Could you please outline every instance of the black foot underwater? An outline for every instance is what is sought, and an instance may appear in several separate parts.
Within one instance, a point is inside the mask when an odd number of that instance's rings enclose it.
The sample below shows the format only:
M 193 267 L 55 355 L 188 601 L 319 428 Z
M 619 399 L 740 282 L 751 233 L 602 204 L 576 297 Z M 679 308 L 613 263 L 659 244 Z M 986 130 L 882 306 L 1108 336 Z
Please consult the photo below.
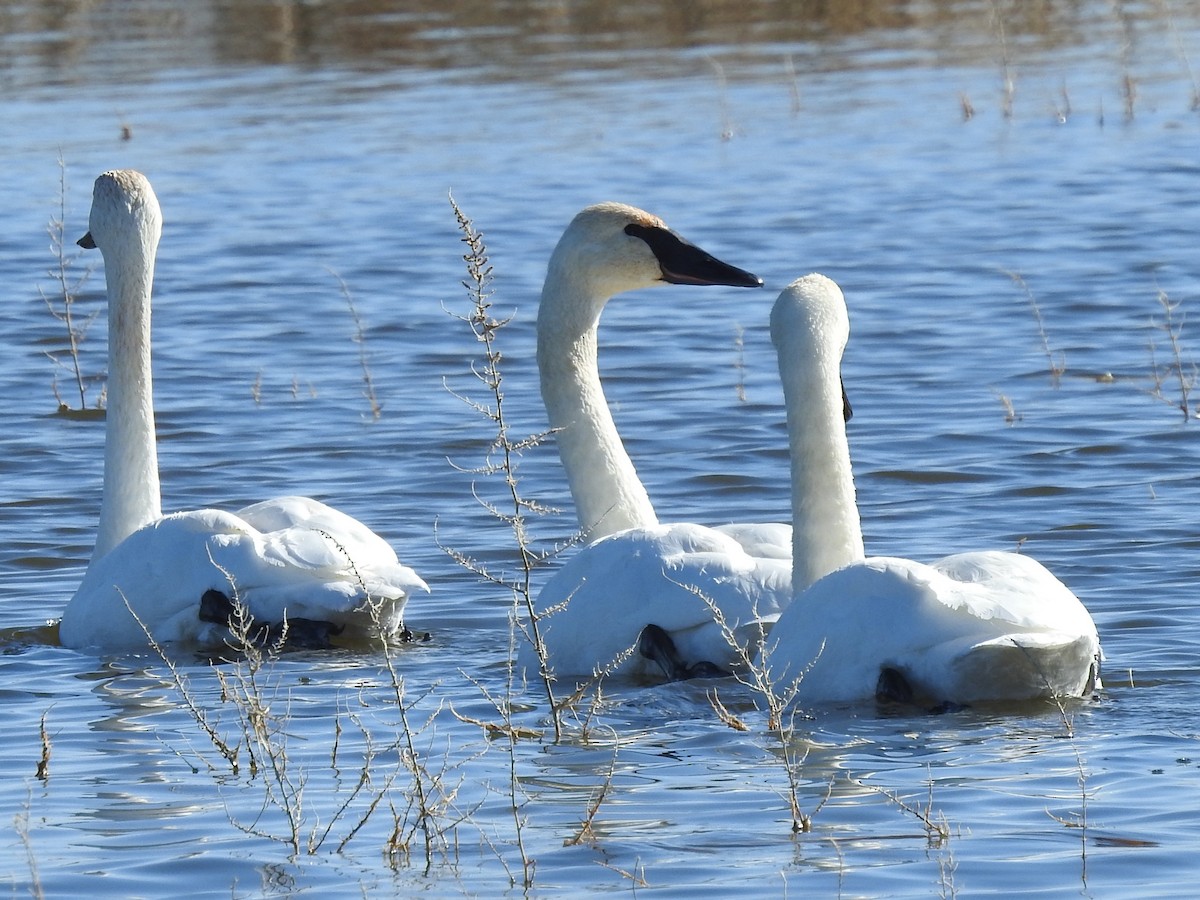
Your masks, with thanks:
M 669 681 L 689 680 L 695 678 L 708 678 L 727 677 L 730 673 L 707 661 L 701 661 L 690 665 L 681 657 L 673 640 L 665 630 L 655 624 L 647 624 L 639 636 L 638 651 L 640 655 L 657 663 Z
M 260 647 L 280 645 L 281 649 L 298 650 L 330 649 L 335 646 L 332 639 L 341 633 L 343 628 L 331 622 L 297 617 L 278 623 L 261 623 L 251 620 L 246 631 L 250 643 Z M 230 627 L 236 616 L 236 610 L 230 598 L 219 590 L 211 589 L 202 594 L 199 611 L 199 619 L 204 622 Z
M 875 697 L 878 702 L 909 704 L 913 702 L 914 693 L 911 685 L 906 677 L 896 669 L 883 667 L 880 672 L 875 691 Z
M 900 670 L 882 666 L 875 690 L 876 702 L 888 704 L 916 705 L 916 693 L 906 676 Z M 959 711 L 968 707 L 948 701 L 944 701 L 926 709 L 930 714 L 943 714 Z

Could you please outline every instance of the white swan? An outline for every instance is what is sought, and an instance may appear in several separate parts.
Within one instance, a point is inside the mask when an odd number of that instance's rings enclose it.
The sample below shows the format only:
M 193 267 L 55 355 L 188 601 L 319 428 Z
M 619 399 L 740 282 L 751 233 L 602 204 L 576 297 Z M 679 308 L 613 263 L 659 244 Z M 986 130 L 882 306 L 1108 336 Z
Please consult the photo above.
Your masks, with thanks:
M 675 234 L 658 218 L 625 204 L 603 203 L 583 209 L 566 228 L 549 262 L 538 315 L 538 361 L 543 398 L 572 493 L 582 534 L 589 540 L 546 584 L 537 600 L 542 609 L 564 606 L 543 620 L 541 630 L 556 677 L 588 675 L 638 643 L 645 625 L 653 623 L 668 633 L 685 659 L 727 668 L 736 658 L 704 601 L 685 585 L 697 587 L 715 602 L 744 642 L 759 640 L 763 621 L 779 611 L 779 599 L 790 599 L 790 528 L 782 525 L 734 525 L 716 529 L 694 524 L 662 525 L 622 443 L 604 397 L 597 364 L 597 328 L 604 305 L 614 294 L 664 283 L 760 287 L 758 277 L 719 261 Z M 688 674 L 692 666 L 635 654 L 619 670 L 624 674 L 662 677 L 661 665 L 675 678 Z M 537 667 L 534 653 L 526 646 L 521 657 L 527 672 Z
M 926 565 L 905 559 L 882 557 L 864 559 L 848 445 L 841 414 L 840 359 L 850 331 L 843 294 L 834 282 L 818 274 L 796 280 L 782 292 L 771 313 L 771 330 L 785 391 L 791 452 L 795 598 L 777 620 L 758 659 L 779 686 L 801 678 L 796 698 L 801 702 L 853 701 L 879 696 L 936 703 L 968 703 L 1085 695 L 1099 685 L 1100 646 L 1096 626 L 1084 606 L 1063 583 L 1030 557 L 1010 552 L 962 553 Z
M 235 514 L 209 509 L 161 516 L 151 377 L 151 291 L 156 250 L 161 233 L 161 211 L 150 182 L 137 171 L 106 171 L 96 180 L 88 232 L 79 244 L 99 248 L 104 256 L 108 299 L 109 345 L 104 484 L 99 526 L 91 563 L 60 621 L 60 639 L 66 647 L 116 649 L 144 647 L 147 643 L 139 618 L 158 642 L 218 643 L 227 636 L 228 613 L 235 591 L 257 622 L 277 628 L 285 618 L 296 631 L 318 636 L 348 628 L 351 635 L 372 634 L 375 625 L 366 600 L 378 601 L 377 619 L 385 632 L 397 630 L 406 599 L 414 589 L 429 589 L 416 573 L 400 563 L 390 545 L 356 520 L 311 498 L 284 497 L 249 506 Z

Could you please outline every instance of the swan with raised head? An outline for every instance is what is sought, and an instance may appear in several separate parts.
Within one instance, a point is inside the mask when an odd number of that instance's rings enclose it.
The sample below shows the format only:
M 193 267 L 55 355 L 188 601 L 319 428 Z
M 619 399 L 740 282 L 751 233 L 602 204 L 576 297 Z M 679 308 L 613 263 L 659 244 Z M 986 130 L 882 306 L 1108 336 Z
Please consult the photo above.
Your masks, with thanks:
M 1079 599 L 1041 564 L 1023 554 L 989 551 L 956 554 L 927 565 L 901 558 L 864 556 L 849 450 L 841 413 L 840 362 L 850 329 L 843 293 L 831 279 L 815 274 L 796 280 L 782 292 L 771 313 L 771 330 L 785 392 L 791 459 L 795 597 L 773 626 L 758 660 L 777 685 L 788 686 L 798 678 L 797 699 L 802 702 L 852 701 L 873 698 L 956 704 L 1086 695 L 1099 686 L 1100 645 L 1096 625 Z
M 114 650 L 147 646 L 143 624 L 156 641 L 216 644 L 226 638 L 233 597 L 246 606 L 256 622 L 277 630 L 285 620 L 306 636 L 347 632 L 347 637 L 397 631 L 407 597 L 416 589 L 429 590 L 419 575 L 399 562 L 389 544 L 357 520 L 314 499 L 284 496 L 231 513 L 209 508 L 162 517 L 151 380 L 151 289 L 162 220 L 159 204 L 149 181 L 137 171 L 121 170 L 103 173 L 95 182 L 88 233 L 79 243 L 86 248 L 99 247 L 104 258 L 108 301 L 109 343 L 104 482 L 99 525 L 91 562 L 60 623 L 60 639 L 66 647 Z
M 721 610 L 727 624 L 743 643 L 758 641 L 764 626 L 790 596 L 790 528 L 779 524 L 710 527 L 694 524 L 661 524 L 621 440 L 603 394 L 597 362 L 597 331 L 603 307 L 615 294 L 665 283 L 687 285 L 762 286 L 759 277 L 722 262 L 680 237 L 654 215 L 627 205 L 604 202 L 584 209 L 569 223 L 551 257 L 538 312 L 538 361 L 542 394 L 586 543 L 549 580 L 537 599 L 541 609 L 559 608 L 540 624 L 551 668 L 556 677 L 587 676 L 638 645 L 645 626 L 652 623 L 676 644 L 678 655 L 667 659 L 650 638 L 616 670 L 628 675 L 684 677 L 728 668 L 737 657 L 698 590 Z M 536 662 L 531 647 L 522 650 L 526 671 Z

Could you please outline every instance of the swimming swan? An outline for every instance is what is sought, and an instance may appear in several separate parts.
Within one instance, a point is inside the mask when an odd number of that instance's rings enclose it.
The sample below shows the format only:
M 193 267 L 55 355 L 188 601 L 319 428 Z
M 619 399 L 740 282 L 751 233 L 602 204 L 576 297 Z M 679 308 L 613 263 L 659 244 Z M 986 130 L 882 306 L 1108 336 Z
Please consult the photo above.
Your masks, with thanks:
M 864 557 L 849 452 L 840 406 L 840 361 L 850 330 L 843 294 L 832 280 L 815 274 L 797 280 L 782 292 L 771 313 L 771 328 L 786 398 L 791 461 L 795 600 L 779 615 L 758 661 L 781 687 L 800 677 L 797 698 L 800 702 L 854 701 L 874 697 L 960 704 L 984 701 L 1017 701 L 1054 696 L 1082 696 L 1099 686 L 1100 647 L 1096 626 L 1084 606 L 1064 584 L 1031 557 L 1009 552 L 961 553 L 927 565 L 900 558 Z
M 686 586 L 695 586 L 712 598 L 744 641 L 759 640 L 764 619 L 778 612 L 778 598 L 790 598 L 790 529 L 782 525 L 734 525 L 716 529 L 694 524 L 662 525 L 621 441 L 603 393 L 597 363 L 597 329 L 604 306 L 614 294 L 664 283 L 758 287 L 762 279 L 719 261 L 673 232 L 656 216 L 623 204 L 603 203 L 582 210 L 567 227 L 550 259 L 538 313 L 538 361 L 542 395 L 575 505 L 585 544 L 547 583 L 537 599 L 541 609 L 566 605 L 541 621 L 542 634 L 555 676 L 588 675 L 638 643 L 643 628 L 652 622 L 673 638 L 687 664 L 635 654 L 619 669 L 624 674 L 679 677 L 730 665 L 735 657 L 704 601 Z M 521 651 L 526 671 L 537 665 L 531 647 Z
M 318 501 L 301 497 L 282 497 L 247 507 L 236 514 L 210 509 L 161 515 L 151 376 L 151 286 L 162 221 L 158 201 L 148 180 L 135 170 L 104 172 L 95 183 L 88 233 L 79 243 L 86 248 L 98 247 L 104 256 L 108 299 L 109 345 L 104 483 L 99 525 L 92 560 L 59 625 L 62 644 L 74 648 L 131 649 L 148 645 L 139 618 L 156 640 L 217 644 L 228 635 L 228 612 L 234 595 L 246 605 L 256 621 L 277 628 L 285 618 L 307 632 L 371 634 L 375 626 L 366 600 L 378 602 L 378 620 L 385 632 L 397 630 L 405 603 L 413 589 L 429 589 L 414 571 L 400 563 L 390 545 L 360 522 Z

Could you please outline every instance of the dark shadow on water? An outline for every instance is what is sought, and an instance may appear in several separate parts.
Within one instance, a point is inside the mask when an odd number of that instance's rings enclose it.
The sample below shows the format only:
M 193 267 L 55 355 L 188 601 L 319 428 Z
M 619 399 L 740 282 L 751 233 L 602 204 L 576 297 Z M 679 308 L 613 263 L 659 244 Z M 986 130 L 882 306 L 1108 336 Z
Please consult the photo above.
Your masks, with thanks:
M 58 631 L 59 624 L 57 620 L 36 626 L 22 626 L 0 629 L 0 655 L 10 655 L 20 653 L 30 648 L 44 646 L 61 647 Z

